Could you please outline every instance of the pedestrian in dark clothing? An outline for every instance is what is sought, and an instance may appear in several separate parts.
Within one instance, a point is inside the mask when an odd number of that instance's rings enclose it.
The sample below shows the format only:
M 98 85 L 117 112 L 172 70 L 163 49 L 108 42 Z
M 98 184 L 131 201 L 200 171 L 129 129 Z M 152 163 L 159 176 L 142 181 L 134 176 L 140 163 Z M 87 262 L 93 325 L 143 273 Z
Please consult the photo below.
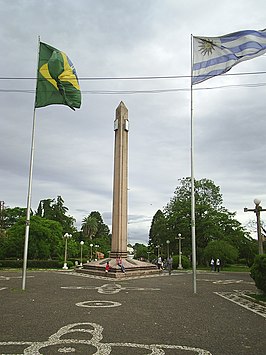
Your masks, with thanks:
M 170 276 L 171 274 L 171 273 L 173 265 L 173 260 L 171 256 L 167 259 L 167 266 L 169 274 Z

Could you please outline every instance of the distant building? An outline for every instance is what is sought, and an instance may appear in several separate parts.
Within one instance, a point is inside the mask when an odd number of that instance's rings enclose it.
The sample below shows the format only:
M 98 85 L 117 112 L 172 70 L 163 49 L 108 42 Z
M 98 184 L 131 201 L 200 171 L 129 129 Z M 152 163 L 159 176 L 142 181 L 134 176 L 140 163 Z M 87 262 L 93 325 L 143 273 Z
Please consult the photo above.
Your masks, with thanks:
M 133 247 L 128 245 L 127 248 L 127 252 L 129 257 L 133 258 L 134 256 L 134 248 Z

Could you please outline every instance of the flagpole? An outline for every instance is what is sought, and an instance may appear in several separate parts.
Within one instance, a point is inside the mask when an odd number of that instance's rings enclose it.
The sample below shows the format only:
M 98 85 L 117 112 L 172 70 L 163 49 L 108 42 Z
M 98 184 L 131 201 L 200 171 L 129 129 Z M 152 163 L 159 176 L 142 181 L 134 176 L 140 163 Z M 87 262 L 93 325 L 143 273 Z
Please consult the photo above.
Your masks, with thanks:
M 192 259 L 193 281 L 193 289 L 194 293 L 197 293 L 196 286 L 196 243 L 195 222 L 195 200 L 194 173 L 194 131 L 193 108 L 193 87 L 192 83 L 193 69 L 193 36 L 191 33 L 191 225 L 192 247 Z
M 35 137 L 36 115 L 36 94 L 37 88 L 38 74 L 37 75 L 36 80 L 35 100 L 34 103 L 33 119 L 32 132 L 31 143 L 30 164 L 29 173 L 28 188 L 27 201 L 26 224 L 25 229 L 24 252 L 23 260 L 22 281 L 22 290 L 25 290 L 26 286 L 26 276 L 27 264 L 28 248 L 29 236 L 30 220 L 31 204 L 32 186 L 33 164 L 34 159 L 35 141 Z M 37 67 L 36 74 L 37 72 L 38 73 L 38 66 L 40 46 L 40 36 L 38 36 L 38 54 Z

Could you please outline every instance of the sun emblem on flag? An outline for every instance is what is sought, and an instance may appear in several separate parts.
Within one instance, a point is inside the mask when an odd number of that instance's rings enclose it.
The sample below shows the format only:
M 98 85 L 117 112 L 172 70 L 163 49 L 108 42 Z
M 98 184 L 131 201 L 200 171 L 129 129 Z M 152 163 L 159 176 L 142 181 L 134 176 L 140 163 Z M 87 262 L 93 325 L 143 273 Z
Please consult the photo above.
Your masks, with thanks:
M 210 40 L 200 39 L 199 46 L 199 50 L 203 56 L 207 55 L 211 55 L 215 49 L 215 47 L 214 43 Z

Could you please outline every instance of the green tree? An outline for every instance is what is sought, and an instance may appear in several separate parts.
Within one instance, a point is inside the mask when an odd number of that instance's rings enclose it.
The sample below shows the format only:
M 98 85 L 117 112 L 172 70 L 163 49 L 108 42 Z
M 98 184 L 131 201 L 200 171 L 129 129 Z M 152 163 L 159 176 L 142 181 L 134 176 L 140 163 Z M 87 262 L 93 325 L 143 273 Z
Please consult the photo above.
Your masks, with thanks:
M 86 246 L 89 242 L 93 244 L 93 252 L 96 252 L 94 245 L 99 245 L 98 251 L 103 253 L 107 257 L 109 256 L 109 252 L 111 249 L 111 238 L 110 231 L 108 227 L 104 222 L 101 215 L 98 211 L 92 211 L 88 216 L 83 218 L 82 223 L 81 229 L 82 237 L 84 240 Z M 90 259 L 90 247 L 88 250 L 89 257 Z
M 83 218 L 81 228 L 84 238 L 87 238 L 91 240 L 103 237 L 104 236 L 109 236 L 110 232 L 109 228 L 104 222 L 101 215 L 98 211 L 92 211 L 88 216 Z
M 54 199 L 44 199 L 40 201 L 36 212 L 35 214 L 38 216 L 48 219 L 54 219 L 55 216 L 54 215 L 53 207 Z
M 16 223 L 21 217 L 25 217 L 26 215 L 26 208 L 17 207 L 11 208 L 8 207 L 3 209 L 1 218 L 2 220 L 2 228 L 6 230 Z
M 68 209 L 65 205 L 64 207 L 64 201 L 61 196 L 57 196 L 57 198 L 55 199 L 45 199 L 40 201 L 37 210 L 35 214 L 36 215 L 47 219 L 56 221 L 60 223 L 63 229 L 63 233 L 74 233 L 76 229 L 74 226 L 75 220 L 73 216 L 67 215 Z
M 148 259 L 148 246 L 144 245 L 145 244 L 135 243 L 134 248 L 133 246 L 134 250 L 135 258 L 138 259 L 142 259 L 142 258 L 146 260 Z
M 62 226 L 58 222 L 45 219 L 38 216 L 32 216 L 31 219 L 29 235 L 28 256 L 29 259 L 47 259 L 57 257 L 61 254 L 63 249 L 62 232 Z M 7 258 L 13 257 L 14 258 L 22 258 L 23 256 L 25 235 L 25 226 L 26 218 L 21 218 L 18 222 L 13 225 L 7 232 L 2 246 L 4 250 L 4 257 Z
M 98 237 L 93 240 L 94 248 L 95 250 L 95 245 L 99 245 L 99 249 L 98 247 L 97 250 L 105 255 L 105 257 L 109 257 L 109 253 L 111 250 L 111 240 L 110 235 L 106 236 L 107 235 L 102 235 L 104 236 Z
M 97 223 L 97 230 L 95 234 L 95 238 L 101 237 L 104 236 L 108 236 L 110 233 L 109 227 L 105 224 L 101 215 L 100 212 L 96 211 L 92 211 L 94 212 L 91 212 L 90 216 L 96 219 Z
M 204 251 L 204 256 L 207 263 L 211 260 L 211 258 L 217 259 L 218 258 L 220 259 L 223 266 L 227 264 L 230 264 L 236 262 L 238 258 L 238 250 L 228 242 L 224 240 L 216 240 L 209 242 Z
M 167 237 L 167 221 L 164 214 L 161 210 L 158 210 L 154 216 L 152 220 L 151 227 L 149 233 L 149 245 L 150 249 L 154 249 L 153 250 L 156 255 L 156 247 L 161 247 Z
M 251 243 L 248 234 L 238 221 L 235 218 L 235 213 L 229 212 L 222 204 L 223 200 L 219 187 L 215 185 L 213 181 L 205 179 L 195 180 L 195 202 L 196 236 L 197 259 L 199 263 L 204 263 L 204 250 L 209 243 L 214 240 L 226 240 L 233 246 L 239 248 L 238 243 L 233 241 L 244 240 L 247 244 Z M 184 178 L 179 180 L 180 185 L 176 189 L 173 197 L 163 210 L 163 217 L 159 216 L 160 228 L 156 227 L 158 217 L 155 215 L 151 226 L 152 238 L 150 234 L 149 245 L 155 241 L 156 230 L 164 231 L 160 233 L 160 243 L 165 245 L 167 238 L 170 242 L 170 250 L 176 254 L 178 253 L 178 246 L 176 238 L 180 232 L 184 238 L 182 241 L 182 251 L 184 255 L 191 256 L 191 178 Z M 155 223 L 155 231 L 152 229 Z
M 96 218 L 91 216 L 83 217 L 81 229 L 84 237 L 86 239 L 92 240 L 93 236 L 96 234 L 97 230 L 97 222 Z

